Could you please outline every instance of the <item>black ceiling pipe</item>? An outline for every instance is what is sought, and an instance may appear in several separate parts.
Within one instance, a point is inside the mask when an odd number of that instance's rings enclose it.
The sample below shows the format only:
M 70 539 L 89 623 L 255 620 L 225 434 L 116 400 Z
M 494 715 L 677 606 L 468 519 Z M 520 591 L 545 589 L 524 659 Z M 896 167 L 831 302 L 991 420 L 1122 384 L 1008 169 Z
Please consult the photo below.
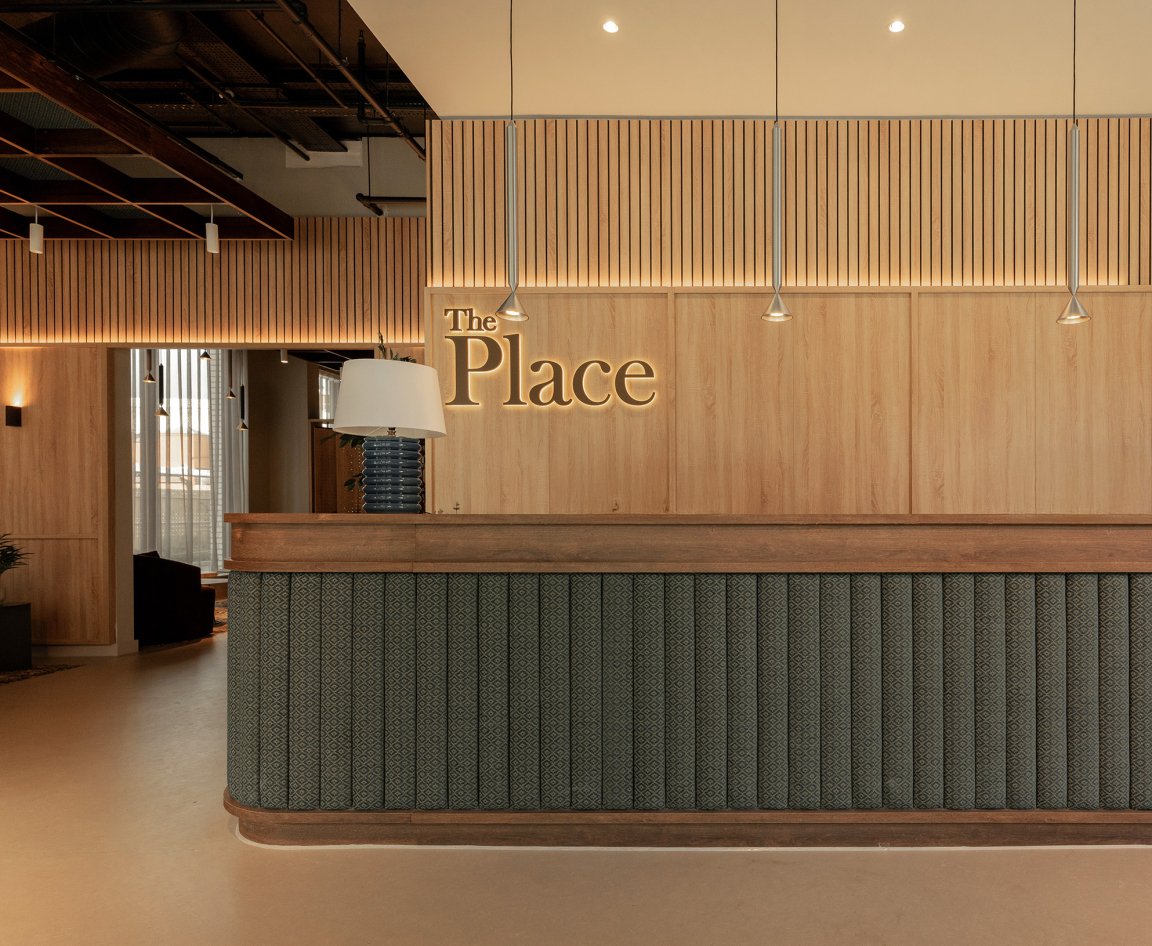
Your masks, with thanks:
M 164 9 L 148 10 L 146 2 L 130 12 L 101 12 L 102 3 L 94 3 L 81 10 L 71 10 L 39 21 L 22 31 L 25 35 L 89 76 L 100 78 L 128 69 L 146 66 L 153 60 L 173 55 L 180 43 L 187 29 L 187 13 Z

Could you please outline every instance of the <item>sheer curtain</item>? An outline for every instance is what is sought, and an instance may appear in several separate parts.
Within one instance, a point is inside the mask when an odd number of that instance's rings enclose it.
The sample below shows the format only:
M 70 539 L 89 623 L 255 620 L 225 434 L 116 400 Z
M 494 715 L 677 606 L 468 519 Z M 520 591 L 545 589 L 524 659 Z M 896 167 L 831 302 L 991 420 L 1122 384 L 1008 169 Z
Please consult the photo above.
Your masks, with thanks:
M 134 551 L 158 551 L 161 556 L 198 565 L 203 571 L 220 571 L 229 553 L 229 531 L 222 517 L 225 512 L 247 512 L 247 436 L 236 429 L 239 422 L 239 400 L 227 398 L 230 388 L 238 396 L 247 379 L 246 352 L 209 349 L 210 359 L 200 359 L 200 349 L 151 349 L 153 384 L 143 380 L 148 371 L 148 350 L 133 350 L 131 359 L 132 387 L 132 428 L 134 451 Z M 167 417 L 156 417 L 162 386 Z

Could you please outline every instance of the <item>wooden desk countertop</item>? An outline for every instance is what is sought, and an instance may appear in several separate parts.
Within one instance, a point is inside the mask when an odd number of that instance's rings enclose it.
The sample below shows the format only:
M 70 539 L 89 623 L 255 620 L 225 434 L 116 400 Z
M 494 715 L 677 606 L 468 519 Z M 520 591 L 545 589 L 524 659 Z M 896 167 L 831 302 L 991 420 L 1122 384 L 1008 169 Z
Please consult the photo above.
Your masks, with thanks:
M 225 564 L 231 570 L 278 572 L 943 572 L 1152 572 L 1152 516 L 934 516 L 912 515 L 767 516 L 751 515 L 504 515 L 228 514 L 223 518 L 232 525 L 232 559 Z

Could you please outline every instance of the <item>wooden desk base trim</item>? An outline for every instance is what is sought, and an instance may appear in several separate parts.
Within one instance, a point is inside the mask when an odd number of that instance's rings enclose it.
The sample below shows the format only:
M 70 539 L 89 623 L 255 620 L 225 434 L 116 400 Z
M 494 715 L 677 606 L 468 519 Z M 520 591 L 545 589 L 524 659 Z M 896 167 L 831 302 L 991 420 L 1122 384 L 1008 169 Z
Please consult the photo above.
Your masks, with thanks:
M 225 789 L 223 806 L 238 819 L 241 836 L 255 842 L 273 845 L 329 845 L 338 844 L 621 847 L 871 847 L 1086 845 L 1152 845 L 1152 811 L 995 810 L 953 811 L 936 810 L 772 811 L 381 811 L 293 811 L 251 807 L 236 802 Z

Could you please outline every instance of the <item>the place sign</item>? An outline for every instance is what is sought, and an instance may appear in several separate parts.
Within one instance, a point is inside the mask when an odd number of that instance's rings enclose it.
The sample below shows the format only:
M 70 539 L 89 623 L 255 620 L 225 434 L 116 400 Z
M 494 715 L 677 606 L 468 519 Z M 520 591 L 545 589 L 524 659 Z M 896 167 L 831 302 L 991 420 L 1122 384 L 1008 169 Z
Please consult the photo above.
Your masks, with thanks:
M 523 351 L 521 334 L 505 334 L 502 339 L 490 335 L 499 327 L 496 316 L 478 316 L 473 308 L 447 308 L 443 312 L 449 323 L 445 338 L 452 346 L 454 387 L 453 397 L 446 403 L 451 406 L 482 406 L 472 395 L 471 380 L 473 375 L 494 373 L 508 364 L 508 399 L 501 403 L 505 406 L 567 406 L 577 403 L 592 407 L 605 406 L 616 397 L 620 403 L 634 407 L 643 407 L 653 404 L 657 393 L 644 385 L 657 379 L 652 365 L 641 359 L 629 360 L 615 367 L 603 359 L 590 359 L 579 364 L 570 374 L 561 362 L 549 359 L 531 361 L 529 372 L 542 376 L 541 380 L 529 387 L 527 402 L 523 396 L 522 364 L 528 359 Z

